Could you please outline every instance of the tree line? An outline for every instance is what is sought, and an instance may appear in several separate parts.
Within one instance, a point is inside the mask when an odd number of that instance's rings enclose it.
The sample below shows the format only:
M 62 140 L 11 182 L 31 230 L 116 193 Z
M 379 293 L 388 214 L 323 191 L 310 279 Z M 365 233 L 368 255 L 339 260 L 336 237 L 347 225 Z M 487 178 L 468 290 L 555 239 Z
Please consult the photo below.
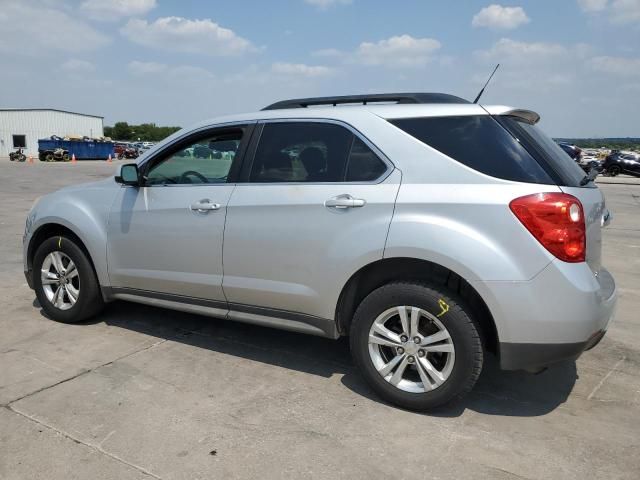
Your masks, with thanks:
M 575 145 L 581 148 L 602 148 L 618 150 L 640 150 L 640 138 L 626 137 L 628 138 L 569 138 L 557 139 L 557 140 Z
M 181 127 L 175 126 L 158 126 L 153 123 L 149 123 L 137 125 L 130 125 L 126 122 L 117 122 L 112 126 L 104 126 L 104 136 L 112 138 L 113 140 L 132 141 L 144 141 L 157 142 L 163 139 L 181 129 Z

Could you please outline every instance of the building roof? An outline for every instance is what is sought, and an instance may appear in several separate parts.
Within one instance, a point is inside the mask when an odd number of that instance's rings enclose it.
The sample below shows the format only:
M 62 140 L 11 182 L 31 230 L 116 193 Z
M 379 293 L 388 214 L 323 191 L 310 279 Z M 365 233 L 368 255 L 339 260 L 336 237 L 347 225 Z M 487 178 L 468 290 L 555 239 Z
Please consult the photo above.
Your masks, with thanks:
M 103 119 L 105 117 L 101 116 L 81 113 L 63 110 L 58 109 L 46 108 L 0 108 L 0 111 L 13 111 L 17 112 L 32 111 L 40 111 L 55 112 L 64 113 L 82 116 L 97 118 Z

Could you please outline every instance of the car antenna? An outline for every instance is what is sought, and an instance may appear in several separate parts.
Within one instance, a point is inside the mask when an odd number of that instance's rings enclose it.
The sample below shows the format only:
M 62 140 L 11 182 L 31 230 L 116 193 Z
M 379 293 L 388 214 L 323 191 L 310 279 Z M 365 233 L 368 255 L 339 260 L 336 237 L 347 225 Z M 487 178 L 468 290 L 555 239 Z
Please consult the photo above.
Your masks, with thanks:
M 482 88 L 473 102 L 473 104 L 477 104 L 485 89 L 491 80 L 500 65 L 501 64 L 497 64 L 487 81 Z

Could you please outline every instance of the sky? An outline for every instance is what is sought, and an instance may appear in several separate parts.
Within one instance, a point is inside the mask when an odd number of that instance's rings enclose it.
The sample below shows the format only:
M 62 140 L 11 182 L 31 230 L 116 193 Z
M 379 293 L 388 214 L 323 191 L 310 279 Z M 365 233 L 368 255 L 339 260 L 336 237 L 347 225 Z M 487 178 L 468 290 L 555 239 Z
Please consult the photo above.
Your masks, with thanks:
M 128 0 L 0 0 L 0 59 L 1 63 L 0 108 L 55 108 L 105 116 L 106 126 L 118 121 L 186 126 L 211 117 L 257 110 L 280 99 L 312 96 L 412 91 L 449 93 L 473 100 L 496 63 L 502 64 L 480 103 L 508 105 L 535 110 L 542 116 L 541 127 L 555 137 L 640 136 L 640 0 L 537 0 L 513 2 L 421 0 L 307 0 L 230 1 Z

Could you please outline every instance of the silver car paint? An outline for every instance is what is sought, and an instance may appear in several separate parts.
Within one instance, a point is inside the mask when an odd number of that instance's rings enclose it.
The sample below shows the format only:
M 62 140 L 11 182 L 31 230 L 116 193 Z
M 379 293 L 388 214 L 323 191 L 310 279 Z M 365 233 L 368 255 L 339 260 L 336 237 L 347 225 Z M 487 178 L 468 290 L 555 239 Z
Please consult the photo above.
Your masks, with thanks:
M 386 239 L 401 178 L 400 172 L 395 170 L 380 184 L 343 184 L 339 183 L 319 185 L 303 184 L 238 184 L 229 203 L 225 236 L 223 289 L 229 302 L 281 309 L 304 313 L 332 320 L 340 291 L 351 275 L 364 266 L 382 258 Z M 366 200 L 366 206 L 341 210 L 324 206 L 325 201 L 344 194 Z
M 110 285 L 214 300 L 225 301 L 222 289 L 222 243 L 225 224 L 226 207 L 234 187 L 233 183 L 209 185 L 176 185 L 135 188 L 129 187 L 120 188 L 109 217 L 107 253 L 108 257 Z M 220 209 L 201 212 L 191 210 L 190 205 L 205 199 L 220 205 Z
M 224 240 L 225 271 L 222 288 L 234 305 L 248 303 L 332 320 L 339 292 L 355 269 L 378 258 L 407 256 L 437 262 L 460 274 L 472 284 L 486 302 L 494 318 L 500 341 L 521 343 L 584 342 L 595 328 L 609 322 L 615 305 L 615 287 L 606 270 L 600 268 L 598 214 L 605 209 L 598 189 L 562 189 L 581 198 L 588 216 L 588 264 L 568 264 L 554 259 L 516 220 L 507 207 L 510 199 L 537 192 L 560 191 L 556 186 L 517 183 L 493 178 L 468 168 L 389 124 L 385 118 L 449 115 L 503 114 L 513 110 L 509 107 L 480 107 L 476 105 L 398 105 L 305 109 L 303 119 L 328 119 L 347 123 L 374 144 L 397 168 L 380 186 L 364 186 L 359 196 L 366 196 L 367 206 L 338 215 L 327 211 L 322 202 L 335 195 L 355 192 L 355 187 L 338 184 L 326 185 L 288 186 L 239 184 L 228 200 L 227 220 L 228 236 Z M 25 272 L 27 244 L 38 227 L 50 222 L 63 224 L 76 233 L 89 249 L 102 287 L 123 287 L 109 280 L 106 258 L 109 210 L 126 189 L 111 180 L 51 194 L 30 211 L 30 227 L 25 236 Z M 208 121 L 177 133 L 152 148 L 139 159 L 140 165 L 167 145 L 194 131 L 223 123 L 271 119 L 301 119 L 300 109 L 257 112 Z M 118 283 L 125 281 L 121 275 L 133 262 L 137 270 L 152 270 L 149 263 L 137 264 L 130 254 L 155 242 L 139 225 L 135 244 L 126 243 L 124 236 L 109 246 Z M 166 259 L 163 265 L 170 272 L 181 270 L 195 271 L 183 293 L 196 293 L 219 299 L 218 272 L 201 272 L 190 258 L 185 269 Z M 188 194 L 167 209 L 178 219 L 182 203 L 184 219 L 177 221 L 182 228 L 191 222 L 193 213 L 186 208 L 189 201 L 212 195 Z M 179 274 L 160 279 L 138 277 L 137 282 L 173 290 Z M 150 232 L 160 232 L 167 256 L 176 255 L 176 242 L 170 245 L 168 231 L 149 223 Z M 226 315 L 241 320 L 268 323 L 269 315 L 230 312 Z M 344 221 L 359 215 L 367 222 L 352 226 Z M 381 245 L 380 233 L 388 228 L 386 244 Z M 401 179 L 394 215 L 390 215 Z M 151 257 L 161 259 L 161 249 L 156 249 Z M 223 246 L 217 243 L 213 248 L 215 257 Z M 176 304 L 168 307 L 187 309 L 195 307 Z M 279 322 L 284 328 L 301 328 Z M 123 213 L 114 210 L 112 216 L 117 217 Z M 321 250 L 326 256 L 312 255 Z M 165 186 L 167 192 L 179 192 Z

